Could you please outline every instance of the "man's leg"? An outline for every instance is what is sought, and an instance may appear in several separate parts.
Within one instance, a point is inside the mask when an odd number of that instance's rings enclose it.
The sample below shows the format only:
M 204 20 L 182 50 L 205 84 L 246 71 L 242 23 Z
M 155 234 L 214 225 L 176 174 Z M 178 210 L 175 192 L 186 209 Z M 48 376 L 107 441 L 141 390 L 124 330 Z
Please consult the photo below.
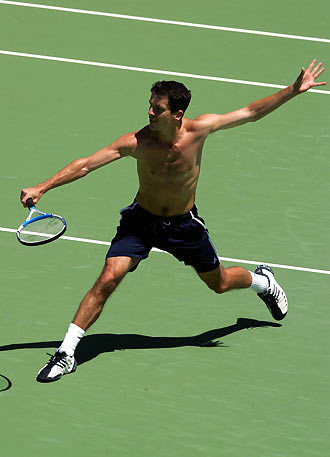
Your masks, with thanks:
M 198 273 L 199 277 L 207 284 L 207 286 L 215 292 L 220 294 L 232 290 L 237 289 L 241 289 L 250 287 L 252 283 L 252 277 L 250 272 L 240 267 L 235 267 L 223 268 L 221 263 L 217 268 L 208 272 L 202 273 Z
M 95 322 L 101 313 L 105 303 L 108 298 L 114 291 L 130 269 L 137 265 L 140 260 L 136 258 L 122 257 L 108 257 L 101 274 L 90 291 L 84 297 L 75 315 L 72 323 L 78 326 L 85 331 Z
M 74 352 L 80 340 L 86 331 L 98 318 L 107 300 L 130 269 L 135 267 L 139 262 L 140 259 L 127 257 L 111 257 L 107 259 L 101 274 L 90 291 L 84 297 L 79 307 L 60 347 L 55 354 L 45 366 L 38 373 L 37 380 L 41 382 L 49 382 L 58 380 L 64 374 L 74 372 L 76 368 L 76 363 L 74 357 Z
M 274 273 L 270 267 L 263 265 L 258 266 L 254 273 L 239 267 L 235 267 L 223 268 L 221 263 L 217 268 L 205 273 L 198 273 L 199 277 L 207 284 L 209 288 L 220 294 L 235 289 L 252 288 L 264 302 L 275 320 L 281 320 L 286 316 L 288 308 L 288 303 L 286 295 L 284 291 L 274 278 Z

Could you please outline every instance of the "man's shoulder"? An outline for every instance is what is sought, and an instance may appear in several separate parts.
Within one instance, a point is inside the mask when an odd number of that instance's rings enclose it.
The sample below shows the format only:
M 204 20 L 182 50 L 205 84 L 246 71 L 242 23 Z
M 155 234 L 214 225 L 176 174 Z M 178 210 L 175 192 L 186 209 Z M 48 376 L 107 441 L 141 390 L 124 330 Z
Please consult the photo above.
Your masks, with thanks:
M 150 133 L 150 129 L 148 125 L 145 126 L 135 132 L 134 133 L 136 139 L 139 140 L 147 139 L 151 136 Z
M 114 141 L 111 146 L 112 147 L 119 150 L 122 156 L 129 156 L 132 155 L 133 157 L 136 150 L 138 140 L 137 139 L 137 137 L 138 131 L 133 131 L 135 132 L 131 132 L 123 134 Z
M 136 147 L 137 143 L 141 141 L 146 140 L 150 137 L 150 133 L 149 128 L 150 127 L 146 126 L 136 131 L 126 133 L 122 135 L 117 139 L 124 143 L 125 143 L 129 146 Z
M 208 126 L 206 122 L 204 121 L 203 116 L 199 116 L 198 118 L 192 119 L 184 118 L 184 126 L 187 132 L 194 133 L 198 135 L 207 135 L 208 131 Z
M 148 126 L 147 126 L 135 131 L 124 134 L 117 139 L 118 143 L 119 141 L 121 147 L 125 150 L 126 155 L 131 155 L 129 156 L 135 157 L 138 146 L 140 146 L 144 143 L 150 140 L 150 134 Z

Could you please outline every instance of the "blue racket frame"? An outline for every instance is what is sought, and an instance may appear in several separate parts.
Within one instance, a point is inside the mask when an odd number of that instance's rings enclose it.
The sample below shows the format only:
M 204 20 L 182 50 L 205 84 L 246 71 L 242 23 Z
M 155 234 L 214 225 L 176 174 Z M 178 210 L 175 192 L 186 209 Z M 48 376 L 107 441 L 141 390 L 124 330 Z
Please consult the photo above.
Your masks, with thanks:
M 67 224 L 64 218 L 58 215 L 47 213 L 42 212 L 36 209 L 31 198 L 29 198 L 26 203 L 28 207 L 30 212 L 28 217 L 18 229 L 16 233 L 17 238 L 20 243 L 26 246 L 34 246 L 43 245 L 54 241 L 60 237 L 64 234 L 67 228 Z M 61 220 L 63 224 L 63 228 L 60 232 L 53 236 L 49 238 L 43 240 L 30 242 L 23 241 L 20 237 L 20 232 L 30 224 L 39 220 L 45 219 L 47 218 L 55 218 Z M 37 211 L 40 215 L 30 218 L 32 211 Z

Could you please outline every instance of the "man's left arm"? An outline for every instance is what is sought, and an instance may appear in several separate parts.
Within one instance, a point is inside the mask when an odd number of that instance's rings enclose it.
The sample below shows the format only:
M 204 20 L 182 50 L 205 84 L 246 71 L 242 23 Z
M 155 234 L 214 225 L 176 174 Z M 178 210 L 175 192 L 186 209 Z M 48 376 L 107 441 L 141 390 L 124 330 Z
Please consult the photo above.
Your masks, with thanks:
M 196 120 L 207 124 L 210 129 L 210 133 L 224 129 L 232 128 L 249 122 L 253 122 L 258 120 L 269 114 L 294 97 L 302 93 L 307 91 L 311 88 L 317 86 L 325 85 L 327 82 L 314 82 L 325 70 L 321 62 L 316 65 L 316 60 L 314 59 L 306 70 L 303 66 L 300 74 L 295 82 L 291 85 L 274 94 L 251 103 L 245 107 L 232 112 L 220 115 L 216 114 L 206 114 L 199 116 Z

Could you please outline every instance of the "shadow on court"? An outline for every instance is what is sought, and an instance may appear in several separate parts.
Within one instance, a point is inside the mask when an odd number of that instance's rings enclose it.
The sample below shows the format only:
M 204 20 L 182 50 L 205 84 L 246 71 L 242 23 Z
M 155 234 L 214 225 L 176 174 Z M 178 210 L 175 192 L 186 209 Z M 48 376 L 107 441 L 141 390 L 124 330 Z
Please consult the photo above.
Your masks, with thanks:
M 75 355 L 78 365 L 88 362 L 102 353 L 118 350 L 137 349 L 149 349 L 172 348 L 189 346 L 202 347 L 226 347 L 218 339 L 244 329 L 266 327 L 282 327 L 279 323 L 242 318 L 238 318 L 235 324 L 225 327 L 208 331 L 198 335 L 187 337 L 154 337 L 136 334 L 97 334 L 85 336 L 78 345 Z M 58 348 L 62 341 L 47 341 L 45 342 L 23 343 L 0 346 L 0 351 L 6 351 L 22 349 L 43 348 Z

